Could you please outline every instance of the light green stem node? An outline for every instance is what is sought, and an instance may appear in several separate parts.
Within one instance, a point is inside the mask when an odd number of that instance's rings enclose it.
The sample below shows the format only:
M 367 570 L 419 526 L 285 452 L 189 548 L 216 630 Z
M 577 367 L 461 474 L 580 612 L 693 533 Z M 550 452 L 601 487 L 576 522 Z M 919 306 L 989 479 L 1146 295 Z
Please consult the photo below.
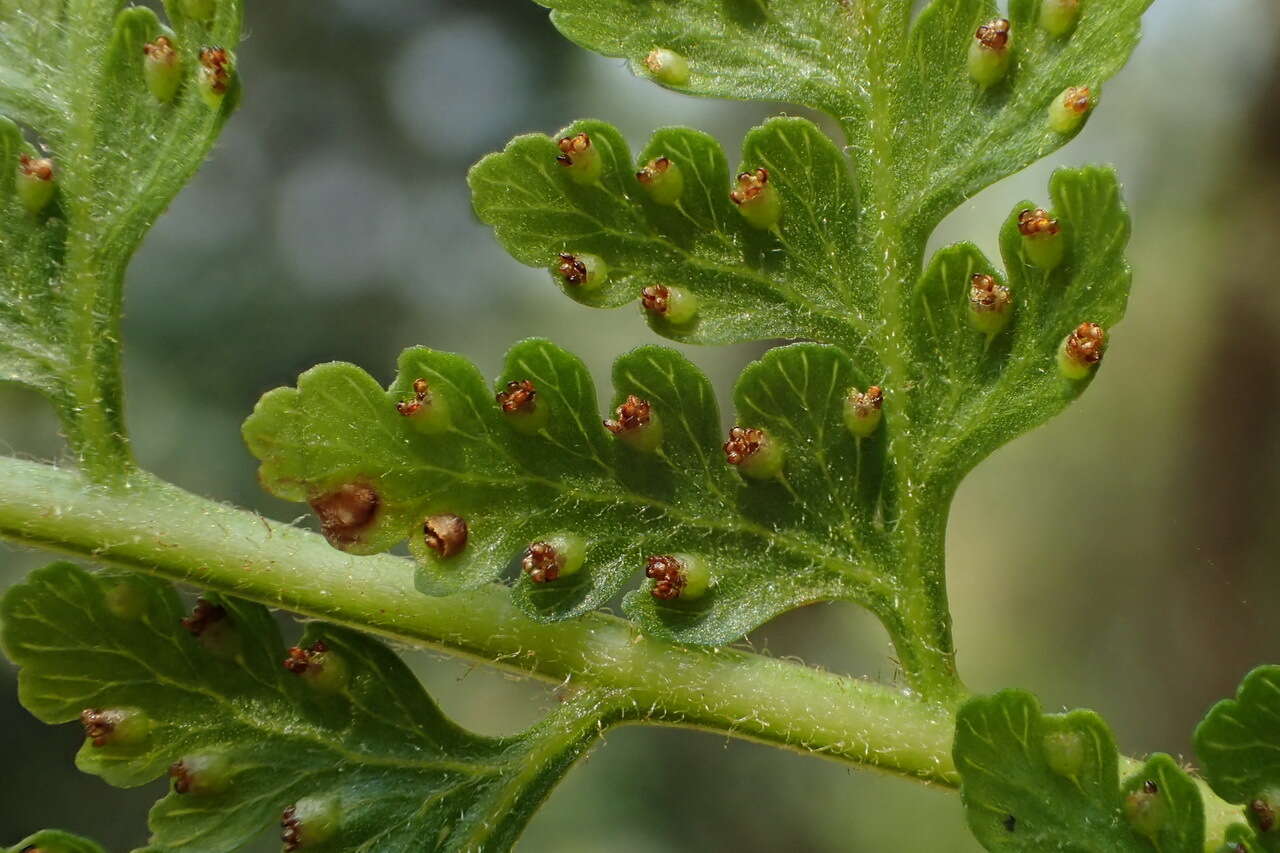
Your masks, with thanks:
M 670 287 L 668 290 L 667 305 L 665 317 L 669 323 L 678 326 L 687 325 L 695 318 L 699 307 L 699 299 L 692 293 L 682 288 Z
M 559 577 L 571 576 L 579 571 L 585 562 L 586 550 L 586 542 L 582 537 L 572 533 L 564 532 L 558 532 L 546 537 L 542 541 L 554 551 L 556 565 Z
M 573 294 L 586 294 L 597 290 L 608 280 L 608 267 L 605 261 L 597 255 L 585 253 L 560 253 L 554 271 L 566 287 L 566 292 Z
M 231 765 L 225 754 L 214 752 L 204 752 L 186 756 L 169 768 L 169 774 L 173 781 L 174 792 L 200 797 L 210 796 L 225 792 L 230 786 L 233 774 Z
M 1093 323 L 1082 323 L 1065 338 L 1058 351 L 1057 362 L 1061 375 L 1070 380 L 1081 380 L 1090 375 L 1103 356 L 1106 346 L 1106 333 L 1101 327 Z
M 147 604 L 144 592 L 133 582 L 126 578 L 112 585 L 104 594 L 104 601 L 109 611 L 120 619 L 131 621 L 137 619 L 145 610 Z
M 687 59 L 682 55 L 666 48 L 655 48 L 645 58 L 644 65 L 651 78 L 663 84 L 670 86 L 682 86 L 689 82 L 690 71 Z
M 735 427 L 730 430 L 729 439 L 724 446 L 727 461 L 736 467 L 743 476 L 758 480 L 767 480 L 778 476 L 782 471 L 785 459 L 785 450 L 781 444 L 763 429 Z
M 197 77 L 197 86 L 203 100 L 212 109 L 220 108 L 233 83 L 235 72 L 235 58 L 233 53 L 225 48 L 215 47 L 202 48 L 199 54 L 199 67 Z
M 19 162 L 17 167 L 16 190 L 20 200 L 27 211 L 33 215 L 41 213 L 53 199 L 56 182 L 53 162 L 51 158 L 34 156 L 24 153 L 19 156 Z
M 1054 772 L 1066 778 L 1076 778 L 1084 764 L 1085 754 L 1085 744 L 1083 735 L 1079 731 L 1069 730 L 1046 733 L 1043 742 L 1043 749 L 1046 761 Z
M 301 658 L 305 663 L 299 673 L 305 684 L 321 693 L 336 694 L 345 689 L 350 679 L 349 667 L 343 657 L 321 644 L 301 653 Z
M 576 572 L 581 566 L 585 556 L 585 542 L 578 537 L 565 533 L 556 533 L 533 542 L 526 549 L 521 561 L 521 568 L 524 574 L 534 584 L 545 584 L 560 580 L 562 576 Z
M 549 423 L 550 409 L 545 400 L 539 396 L 535 385 L 529 380 L 512 380 L 496 395 L 504 420 L 516 431 L 526 434 L 535 434 L 541 430 Z
M 641 302 L 646 311 L 674 326 L 683 326 L 692 323 L 698 314 L 699 301 L 696 295 L 682 288 L 665 285 L 653 285 L 643 288 L 641 295 Z
M 1051 103 L 1048 110 L 1048 119 L 1051 129 L 1060 134 L 1069 134 L 1078 130 L 1086 117 L 1096 104 L 1097 96 L 1088 86 L 1072 86 L 1062 91 Z
M 976 274 L 971 277 L 969 301 L 969 319 L 974 328 L 990 337 L 996 335 L 1007 326 L 1012 316 L 1014 305 L 1010 289 L 1006 286 L 999 284 L 993 276 L 986 274 Z
M 169 35 L 161 35 L 143 47 L 143 65 L 144 79 L 148 89 L 154 98 L 161 103 L 170 103 L 174 98 L 182 79 L 181 56 Z
M 680 598 L 687 600 L 696 600 L 705 595 L 711 585 L 711 572 L 706 560 L 696 555 L 684 553 L 677 553 L 672 555 L 679 561 L 684 580 L 684 585 L 680 592 Z
M 1009 72 L 1012 49 L 1012 37 L 1010 21 L 1003 19 L 995 19 L 979 27 L 970 43 L 968 55 L 968 71 L 973 80 L 983 89 L 989 88 L 1003 80 Z
M 1169 820 L 1169 808 L 1165 797 L 1154 782 L 1144 782 L 1143 786 L 1127 795 L 1123 810 L 1126 819 L 1134 830 L 1140 834 L 1152 839 L 1156 838 Z
M 883 397 L 881 389 L 877 386 L 872 386 L 863 392 L 856 388 L 852 388 L 847 391 L 843 406 L 843 417 L 845 425 L 856 438 L 866 438 L 877 430 L 882 420 L 882 411 Z
M 448 430 L 452 422 L 447 400 L 438 390 L 432 389 L 425 379 L 419 378 L 414 380 L 407 393 L 392 392 L 391 396 L 397 412 L 404 417 L 415 431 L 425 435 L 439 434 Z
M 1058 267 L 1063 260 L 1065 249 L 1065 239 L 1058 221 L 1043 209 L 1029 209 L 1019 212 L 1018 226 L 1024 252 L 1032 264 L 1048 272 Z
M 202 647 L 214 655 L 226 660 L 233 660 L 241 653 L 243 641 L 241 633 L 229 619 L 223 618 L 208 623 L 197 635 L 197 640 Z
M 141 710 L 134 708 L 97 709 L 87 708 L 81 713 L 80 720 L 85 732 L 86 742 L 93 748 L 132 753 L 143 750 L 148 745 L 153 725 L 150 717 Z
M 731 199 L 749 225 L 759 230 L 772 230 L 779 224 L 782 213 L 781 202 L 776 189 L 770 182 L 770 174 L 764 167 L 740 173 L 737 179 L 737 186 L 730 194 Z
M 293 805 L 285 809 L 281 819 L 282 837 L 291 849 L 308 850 L 331 839 L 340 828 L 341 816 L 341 804 L 339 798 L 332 796 L 309 796 L 301 798 Z
M 1039 18 L 1040 26 L 1053 36 L 1058 37 L 1064 36 L 1073 30 L 1079 17 L 1079 0 L 1042 0 Z
M 597 149 L 592 142 L 589 134 L 583 132 L 562 138 L 558 142 L 558 147 L 561 153 L 555 159 L 565 170 L 573 181 L 580 185 L 591 185 L 598 182 L 603 170 L 603 162 Z
M 603 422 L 606 429 L 633 449 L 644 452 L 653 452 L 661 446 L 663 434 L 662 422 L 658 412 L 654 410 L 649 402 L 635 395 L 630 395 L 616 410 L 616 418 Z
M 651 160 L 635 174 L 642 189 L 654 203 L 665 206 L 675 205 L 683 195 L 684 179 L 680 166 L 667 157 L 663 156 Z

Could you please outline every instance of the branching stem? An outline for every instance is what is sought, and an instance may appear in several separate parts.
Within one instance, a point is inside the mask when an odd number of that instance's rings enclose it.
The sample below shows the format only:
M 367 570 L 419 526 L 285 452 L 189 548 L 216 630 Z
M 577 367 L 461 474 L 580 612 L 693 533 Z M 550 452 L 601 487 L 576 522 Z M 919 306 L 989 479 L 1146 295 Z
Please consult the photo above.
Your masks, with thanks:
M 957 783 L 950 750 L 955 716 L 950 708 L 926 703 L 901 690 L 735 649 L 706 650 L 674 645 L 639 634 L 628 622 L 599 613 L 556 624 L 533 623 L 515 610 L 505 589 L 496 586 L 459 596 L 437 599 L 414 589 L 415 564 L 393 556 L 352 557 L 335 550 L 315 534 L 198 497 L 140 473 L 117 487 L 94 486 L 73 471 L 10 458 L 0 458 L 0 537 L 212 589 L 555 682 L 568 680 L 626 691 L 637 706 L 651 708 L 649 722 L 713 731 L 952 787 Z M 1211 838 L 1238 813 L 1204 788 Z

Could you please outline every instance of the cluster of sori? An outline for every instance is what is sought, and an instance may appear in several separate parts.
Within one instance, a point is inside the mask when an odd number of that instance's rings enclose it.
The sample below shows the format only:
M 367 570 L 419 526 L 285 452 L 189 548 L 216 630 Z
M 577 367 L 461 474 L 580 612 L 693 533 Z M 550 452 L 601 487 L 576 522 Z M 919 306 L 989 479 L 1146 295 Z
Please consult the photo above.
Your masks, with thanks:
M 184 54 L 174 33 L 168 29 L 145 44 L 137 58 L 146 87 L 159 104 L 170 104 L 175 100 L 183 83 L 185 69 Z M 32 216 L 40 215 L 54 199 L 56 187 L 56 172 L 54 158 L 25 143 L 17 162 L 16 192 L 22 204 Z M 235 58 L 232 52 L 221 46 L 202 46 L 195 51 L 194 86 L 200 97 L 211 109 L 220 109 L 231 88 L 235 74 Z M 206 21 L 213 18 L 217 9 L 216 0 L 184 0 L 182 7 L 185 14 L 197 20 Z

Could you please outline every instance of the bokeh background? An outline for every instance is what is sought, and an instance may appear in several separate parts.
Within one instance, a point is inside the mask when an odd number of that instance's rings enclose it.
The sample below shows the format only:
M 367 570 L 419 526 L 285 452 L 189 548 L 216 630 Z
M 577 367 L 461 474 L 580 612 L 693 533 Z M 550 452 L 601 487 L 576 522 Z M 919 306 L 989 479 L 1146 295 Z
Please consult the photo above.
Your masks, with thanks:
M 1052 709 L 1087 705 L 1107 716 L 1126 751 L 1188 753 L 1191 727 L 1253 664 L 1280 661 L 1280 635 L 1272 618 L 1280 599 L 1280 227 L 1280 10 L 1272 0 L 1159 0 L 1146 18 L 1146 36 L 1130 68 L 1111 84 L 1088 132 L 1042 164 L 987 191 L 948 219 L 936 240 L 974 239 L 994 256 L 997 225 L 1017 199 L 1042 197 L 1053 165 L 1103 161 L 1118 165 L 1135 220 L 1131 257 L 1137 272 L 1131 307 L 1097 383 L 1065 415 L 998 453 L 967 481 L 956 502 L 950 532 L 950 582 L 962 671 L 973 690 L 1030 687 Z M 143 465 L 192 490 L 290 520 L 300 509 L 262 494 L 237 429 L 259 395 L 321 360 L 351 360 L 388 380 L 399 349 L 416 343 L 464 353 L 494 375 L 505 347 L 525 335 L 547 335 L 583 355 L 604 387 L 610 359 L 651 337 L 635 310 L 592 311 L 559 296 L 546 274 L 511 261 L 469 212 L 466 167 L 519 132 L 555 130 L 580 116 L 614 121 L 637 148 L 661 124 L 690 124 L 717 134 L 733 156 L 746 129 L 785 106 L 702 101 L 668 93 L 560 39 L 539 7 L 524 0 L 275 0 L 250 3 L 239 58 L 247 95 L 210 161 L 151 234 L 131 270 L 126 328 L 130 421 Z M 554 794 L 521 843 L 522 851 L 975 851 L 956 796 L 774 750 L 683 731 L 630 728 L 615 732 Z M 121 792 L 73 770 L 78 728 L 40 726 L 16 704 L 12 669 L 0 663 L 0 844 L 47 825 L 83 831 L 122 851 L 146 840 L 145 811 L 163 785 Z M 828 605 L 790 614 L 752 635 L 756 647 L 857 676 L 892 677 L 887 640 L 875 623 L 852 607 Z M 542 687 L 424 653 L 408 657 L 447 712 L 480 732 L 510 732 L 534 720 L 552 701 Z M 52 415 L 33 395 L 0 388 L 0 450 L 55 459 L 63 452 Z M 723 390 L 761 347 L 688 350 Z M 0 589 L 48 556 L 0 547 Z

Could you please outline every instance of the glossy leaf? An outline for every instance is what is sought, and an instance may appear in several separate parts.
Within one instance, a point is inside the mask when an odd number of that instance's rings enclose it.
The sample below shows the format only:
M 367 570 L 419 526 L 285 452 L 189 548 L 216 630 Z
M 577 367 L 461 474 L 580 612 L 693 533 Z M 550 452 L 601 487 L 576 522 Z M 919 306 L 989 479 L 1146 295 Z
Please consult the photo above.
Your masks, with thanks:
M 644 61 L 655 47 L 676 51 L 687 59 L 691 72 L 687 83 L 672 87 L 695 94 L 732 98 L 752 98 L 804 104 L 842 116 L 855 102 L 848 84 L 857 65 L 860 42 L 850 37 L 856 23 L 851 13 L 840 9 L 843 4 L 824 0 L 796 0 L 784 4 L 762 0 L 686 0 L 677 4 L 655 0 L 535 0 L 550 9 L 552 23 L 570 40 L 608 56 L 627 59 L 636 75 L 650 76 Z M 904 7 L 902 0 L 892 0 L 892 5 Z M 839 55 L 831 49 L 838 44 L 842 49 Z
M 508 428 L 475 370 L 453 356 L 410 350 L 390 393 L 353 365 L 327 365 L 303 376 L 297 389 L 271 392 L 245 427 L 251 450 L 263 461 L 262 482 L 281 497 L 317 502 L 348 484 L 374 484 L 380 498 L 378 517 L 347 547 L 360 552 L 384 550 L 407 536 L 414 548 L 425 520 L 440 512 L 468 518 L 470 537 L 466 553 L 441 562 L 416 545 L 425 565 L 420 588 L 438 595 L 498 578 L 515 567 L 528 544 L 559 531 L 573 532 L 591 543 L 586 572 L 553 584 L 516 583 L 516 600 L 535 618 L 567 618 L 610 601 L 645 564 L 646 556 L 670 551 L 700 553 L 714 565 L 713 595 L 695 602 L 655 602 L 643 588 L 628 597 L 625 608 L 646 630 L 687 642 L 726 643 L 788 607 L 833 598 L 860 601 L 886 620 L 894 636 L 929 631 L 904 619 L 912 571 L 924 572 L 935 556 L 908 542 L 913 536 L 940 550 L 939 536 L 918 526 L 944 516 L 951 493 L 965 472 L 1000 445 L 1055 414 L 1089 384 L 1060 376 L 1055 359 L 1064 336 L 1085 320 L 1110 328 L 1123 313 L 1130 276 L 1123 254 L 1129 225 L 1112 172 L 1093 168 L 1057 172 L 1051 190 L 1065 259 L 1048 274 L 1029 262 L 1013 216 L 1004 226 L 1002 245 L 1015 307 L 1008 328 L 991 338 L 969 323 L 971 274 L 995 271 L 971 245 L 942 250 L 911 295 L 902 335 L 892 340 L 905 377 L 895 381 L 874 352 L 888 344 L 878 336 L 853 349 L 804 345 L 776 351 L 743 373 L 735 398 L 739 426 L 764 428 L 787 448 L 783 477 L 746 484 L 724 467 L 706 380 L 678 356 L 642 349 L 654 363 L 640 371 L 635 354 L 619 362 L 615 406 L 632 393 L 701 424 L 693 469 L 674 456 L 637 454 L 608 439 L 585 370 L 574 358 L 544 342 L 518 345 L 500 382 L 531 378 L 553 414 L 546 433 L 530 437 Z M 774 122 L 748 137 L 747 156 L 770 167 L 787 202 L 807 211 L 781 227 L 816 264 L 837 264 L 846 238 L 821 229 L 850 204 L 836 180 L 811 175 L 795 182 L 779 164 L 811 135 L 802 122 Z M 607 263 L 609 278 L 595 299 L 625 299 L 638 288 L 618 225 L 577 242 Z M 456 415 L 448 434 L 421 434 L 395 409 L 421 377 Z M 885 386 L 884 426 L 868 439 L 856 440 L 841 420 L 847 394 L 874 385 Z M 475 187 L 496 186 L 488 177 L 510 166 L 511 151 L 539 150 L 555 170 L 553 142 L 531 136 L 472 173 Z M 603 196 L 627 177 L 606 166 L 600 186 L 583 188 L 551 172 L 560 204 L 571 210 L 581 192 Z M 815 276 L 795 268 L 790 290 L 833 301 L 849 278 Z M 514 218 L 498 232 L 532 259 L 547 241 Z M 647 153 L 675 151 L 670 141 L 692 139 L 688 131 L 669 131 Z M 628 216 L 648 216 L 647 201 L 614 198 Z M 682 278 L 712 315 L 715 295 Z M 654 252 L 636 250 L 634 265 L 653 264 Z M 750 312 L 732 321 L 753 326 L 762 315 Z M 878 297 L 863 294 L 868 314 Z M 593 124 L 595 139 L 612 138 Z
M 474 851 L 508 849 L 551 788 L 606 727 L 621 717 L 619 703 L 598 693 L 580 693 L 523 734 L 505 738 L 480 737 L 463 730 L 444 717 L 397 656 L 379 642 L 335 625 L 310 623 L 299 645 L 326 644 L 326 680 L 283 668 L 286 652 L 267 609 L 232 599 L 216 600 L 226 611 L 215 640 L 208 631 L 197 638 L 179 624 L 185 613 L 174 589 L 166 583 L 135 575 L 91 574 L 63 562 L 38 571 L 6 594 L 2 606 L 4 648 L 19 667 L 19 699 L 37 716 L 50 724 L 74 720 L 84 708 L 141 710 L 151 722 L 146 734 L 133 743 L 83 744 L 77 766 L 120 786 L 144 785 L 179 760 L 190 770 L 191 791 L 169 793 L 151 810 L 151 851 L 232 851 L 279 822 L 284 808 L 307 801 L 327 804 L 326 849 Z
M 1113 0 L 1081 3 L 1078 22 L 1067 36 L 1053 36 L 1038 24 L 1041 0 L 1011 0 L 1007 14 L 1012 26 L 1011 69 L 1004 83 L 979 93 L 965 71 L 969 44 L 978 25 L 1000 16 L 993 0 L 935 0 L 916 18 L 907 41 L 899 80 L 893 81 L 894 154 L 898 170 L 923 177 L 901 201 L 904 218 L 925 233 L 960 203 L 995 182 L 1022 169 L 1062 146 L 1080 131 L 1064 134 L 1054 132 L 1045 119 L 1050 103 L 1068 87 L 1087 86 L 1097 95 L 1101 86 L 1124 66 L 1137 44 L 1140 32 L 1140 19 L 1153 0 Z
M 1262 666 L 1250 672 L 1243 681 L 1235 698 L 1223 700 L 1214 706 L 1195 730 L 1195 746 L 1206 780 L 1215 792 L 1228 802 L 1244 806 L 1244 814 L 1258 833 L 1258 847 L 1271 853 L 1280 849 L 1280 820 L 1263 816 L 1268 809 L 1274 814 L 1280 809 L 1280 666 Z
M 963 784 L 961 790 L 969 826 L 986 850 L 999 851 L 1098 853 L 1150 853 L 1201 853 L 1204 849 L 1204 813 L 1199 791 L 1194 782 L 1166 755 L 1153 755 L 1139 771 L 1121 783 L 1118 773 L 1118 754 L 1110 730 L 1095 712 L 1080 710 L 1060 715 L 1045 715 L 1034 697 L 1025 692 L 1011 690 L 969 700 L 959 711 L 953 756 Z M 1154 835 L 1142 834 L 1126 816 L 1126 799 L 1146 786 L 1155 803 Z
M 958 244 L 937 252 L 916 288 L 909 317 L 914 348 L 910 424 L 920 456 L 928 460 L 926 480 L 944 491 L 996 448 L 1054 416 L 1085 390 L 1096 371 L 1083 381 L 1064 378 L 1054 364 L 1063 339 L 1082 322 L 1097 323 L 1109 332 L 1123 316 L 1132 275 L 1124 254 L 1131 227 L 1114 172 L 1101 167 L 1055 171 L 1050 184 L 1050 207 L 1059 224 L 1065 254 L 1062 264 L 1048 272 L 1030 262 L 1017 223 L 1019 212 L 1040 206 L 1030 201 L 1017 205 L 1000 230 L 1000 245 L 1004 263 L 1003 275 L 971 244 Z M 990 339 L 971 325 L 969 302 L 972 275 L 991 274 L 1010 288 L 1012 316 L 1006 329 Z
M 199 49 L 212 44 L 233 48 L 240 38 L 240 0 L 217 0 L 214 18 L 201 22 L 186 15 L 180 2 L 169 3 L 169 29 L 150 9 L 104 0 L 74 3 L 63 0 L 3 0 L 0 4 L 0 227 L 5 247 L 0 254 L 0 381 L 23 384 L 47 395 L 59 411 L 73 445 L 93 474 L 108 473 L 126 464 L 119 385 L 119 314 L 124 267 L 151 225 L 202 162 L 238 97 L 238 77 L 229 79 L 229 92 L 218 109 L 209 107 L 195 90 Z M 163 33 L 178 52 L 182 82 L 173 102 L 160 103 L 143 82 L 144 45 Z M 24 204 L 18 157 L 52 160 L 51 200 L 37 211 Z
M 629 596 L 626 608 L 650 632 L 690 642 L 717 644 L 731 641 L 779 612 L 812 601 L 843 597 L 882 606 L 893 594 L 889 580 L 876 574 L 872 552 L 879 540 L 873 504 L 858 503 L 876 490 L 881 442 L 873 438 L 858 444 L 842 425 L 839 391 L 859 378 L 849 358 L 837 349 L 809 343 L 775 350 L 743 374 L 736 396 L 741 423 L 767 428 L 787 447 L 783 476 L 771 482 L 748 482 L 726 464 L 714 394 L 699 370 L 672 350 L 643 346 L 615 364 L 615 406 L 633 394 L 647 400 L 662 424 L 662 444 L 655 453 L 636 450 L 607 433 L 589 374 L 578 358 L 543 340 L 530 340 L 513 347 L 496 388 L 529 379 L 549 416 L 545 428 L 529 436 L 505 423 L 492 391 L 472 366 L 456 356 L 416 348 L 405 352 L 389 392 L 353 365 L 322 365 L 301 376 L 297 389 L 279 389 L 266 395 L 244 427 L 249 446 L 262 461 L 261 481 L 281 497 L 323 503 L 346 483 L 368 484 L 379 496 L 378 510 L 348 549 L 363 552 L 385 549 L 406 538 L 423 563 L 419 587 L 431 595 L 484 584 L 513 571 L 516 602 L 535 619 L 564 619 L 605 604 L 644 569 L 647 556 L 680 553 L 700 554 L 711 567 L 712 589 L 696 601 L 656 602 L 645 591 Z M 585 566 L 572 576 L 536 585 L 517 568 L 526 547 L 561 532 L 576 534 L 587 543 Z M 395 406 L 423 378 L 451 414 L 448 432 L 423 435 Z M 466 518 L 469 535 L 463 552 L 443 560 L 424 544 L 423 521 L 442 512 Z
M 986 186 L 1020 170 L 1066 143 L 1077 133 L 1054 133 L 1046 119 L 1049 103 L 1069 86 L 1090 86 L 1095 92 L 1124 65 L 1138 42 L 1140 17 L 1152 0 L 1121 0 L 1082 3 L 1078 21 L 1067 35 L 1054 36 L 1038 25 L 1040 0 L 1012 0 L 1008 12 L 1012 27 L 1010 70 L 1003 82 L 984 91 L 971 80 L 965 63 L 977 26 L 1000 16 L 995 0 L 933 0 L 912 21 L 907 0 L 805 0 L 783 3 L 747 0 L 534 0 L 551 9 L 551 21 L 571 40 L 602 55 L 626 58 L 637 75 L 650 76 L 643 61 L 656 46 L 675 50 L 689 59 L 690 80 L 674 88 L 695 94 L 789 102 L 824 111 L 842 123 L 858 174 L 873 180 L 876 173 L 892 175 L 894 187 L 887 196 L 865 198 L 865 206 L 893 213 L 908 230 L 924 237 L 951 209 Z M 863 210 L 863 221 L 875 221 L 877 210 Z
M 854 191 L 846 161 L 831 141 L 807 119 L 775 119 L 752 131 L 744 142 L 742 169 L 768 168 L 771 186 L 780 195 L 784 212 L 776 231 L 758 231 L 749 225 L 730 200 L 730 176 L 721 146 L 705 134 L 682 128 L 660 129 L 635 161 L 617 130 L 603 122 L 581 121 L 563 130 L 558 138 L 587 132 L 604 165 L 598 184 L 578 185 L 556 159 L 561 152 L 553 138 L 541 135 L 518 136 L 502 153 L 488 156 L 472 169 L 469 178 L 477 215 L 493 227 L 505 248 L 521 263 L 553 270 L 560 253 L 597 255 L 608 263 L 609 275 L 602 288 L 585 293 L 552 273 L 563 290 L 594 307 L 617 307 L 638 300 L 644 287 L 672 283 L 697 295 L 700 307 L 693 322 L 679 326 L 650 318 L 655 331 L 673 339 L 696 343 L 722 343 L 769 338 L 810 338 L 855 348 L 869 323 L 870 280 L 852 268 Z M 685 179 L 679 205 L 661 206 L 648 199 L 636 177 L 636 170 L 656 157 L 669 157 Z M 850 312 L 851 293 L 855 292 L 861 314 Z
M 42 853 L 105 853 L 103 848 L 91 840 L 65 832 L 54 830 L 43 830 L 25 838 L 8 849 L 8 853 L 27 853 L 34 849 Z

